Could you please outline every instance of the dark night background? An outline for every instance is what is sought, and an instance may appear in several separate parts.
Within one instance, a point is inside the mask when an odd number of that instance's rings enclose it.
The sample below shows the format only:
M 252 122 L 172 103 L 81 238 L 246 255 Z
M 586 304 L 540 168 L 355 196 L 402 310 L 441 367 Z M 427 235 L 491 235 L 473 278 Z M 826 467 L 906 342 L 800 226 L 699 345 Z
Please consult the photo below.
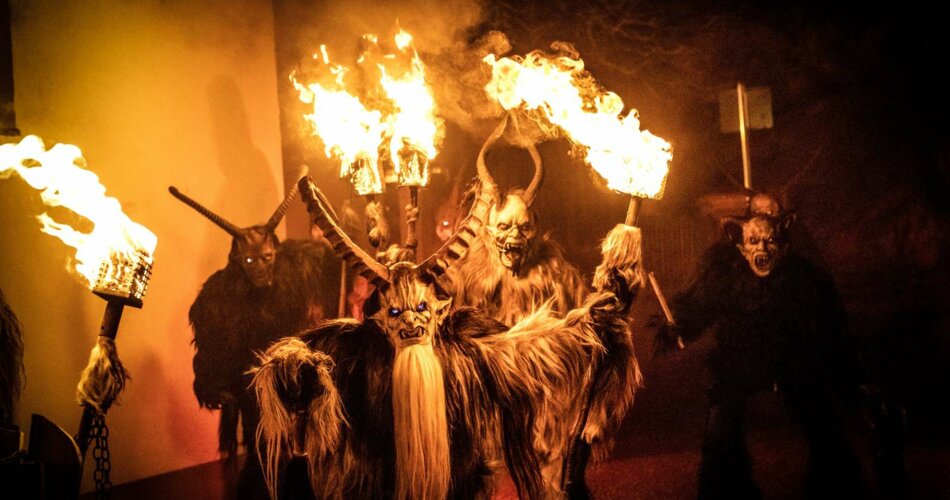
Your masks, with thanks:
M 571 41 L 598 82 L 639 111 L 643 127 L 673 143 L 674 157 L 664 199 L 645 202 L 642 217 L 646 265 L 658 275 L 669 296 L 686 284 L 701 251 L 717 238 L 717 217 L 725 214 L 715 195 L 740 192 L 742 178 L 739 134 L 719 132 L 718 94 L 742 82 L 748 87 L 770 88 L 774 128 L 749 132 L 753 187 L 776 194 L 798 214 L 792 248 L 818 262 L 833 275 L 848 310 L 851 332 L 874 381 L 907 410 L 909 435 L 908 464 L 922 497 L 950 490 L 934 479 L 948 474 L 946 391 L 950 350 L 948 298 L 947 227 L 950 179 L 946 162 L 942 65 L 946 63 L 943 8 L 929 1 L 853 6 L 820 2 L 580 2 L 562 1 L 532 2 L 497 1 L 482 5 L 481 17 L 459 36 L 434 48 L 426 45 L 426 21 L 402 17 L 399 23 L 415 36 L 447 121 L 447 134 L 439 162 L 445 170 L 422 195 L 422 255 L 436 248 L 432 232 L 452 185 L 473 177 L 476 151 L 497 118 L 471 101 L 489 77 L 467 53 L 492 29 L 505 33 L 512 46 L 509 55 L 548 48 L 553 40 Z M 691 496 L 704 415 L 702 360 L 708 339 L 673 357 L 650 360 L 653 333 L 647 322 L 661 311 L 652 294 L 643 293 L 637 304 L 638 324 L 634 332 L 647 385 L 629 416 L 611 464 L 591 471 L 596 493 L 625 498 L 631 490 L 660 497 Z M 547 176 L 537 204 L 542 226 L 588 274 L 598 261 L 597 242 L 624 214 L 628 198 L 605 190 L 570 154 L 564 140 L 542 143 Z M 284 76 L 318 43 L 351 43 L 359 27 L 315 3 L 289 0 L 275 3 L 285 171 L 302 162 L 326 176 L 323 184 L 333 200 L 353 198 L 345 182 L 332 180 L 334 168 L 299 123 L 300 105 Z M 782 415 L 777 399 L 766 394 L 752 411 L 750 443 L 769 496 L 797 496 L 803 462 L 802 445 Z M 523 152 L 512 150 L 490 154 L 489 163 L 503 187 L 527 183 L 530 164 Z M 405 194 L 389 193 L 392 226 L 398 228 Z M 863 446 L 862 422 L 852 419 L 857 446 Z M 641 472 L 618 473 L 630 459 Z M 302 211 L 297 214 L 298 231 L 306 230 Z

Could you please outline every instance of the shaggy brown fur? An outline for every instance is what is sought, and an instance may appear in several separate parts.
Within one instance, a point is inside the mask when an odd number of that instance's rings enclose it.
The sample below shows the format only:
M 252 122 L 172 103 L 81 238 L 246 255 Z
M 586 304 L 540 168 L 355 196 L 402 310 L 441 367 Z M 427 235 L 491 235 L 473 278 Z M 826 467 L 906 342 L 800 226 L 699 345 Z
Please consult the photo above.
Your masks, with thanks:
M 92 407 L 99 413 L 105 413 L 115 401 L 123 389 L 129 376 L 121 362 L 117 352 L 114 339 L 103 336 L 98 336 L 96 344 L 90 354 L 89 360 L 81 375 L 77 388 L 77 399 L 80 404 Z
M 14 418 L 14 412 L 16 403 L 23 385 L 23 347 L 18 319 L 5 301 L 2 290 L 0 290 L 0 426 L 13 424 Z
M 532 498 L 559 494 L 555 479 L 542 480 L 540 468 L 554 464 L 559 467 L 572 436 L 583 433 L 585 439 L 600 446 L 606 434 L 617 427 L 641 381 L 627 325 L 628 298 L 632 298 L 640 284 L 611 278 L 603 291 L 591 295 L 583 305 L 560 318 L 546 303 L 509 329 L 475 309 L 459 308 L 442 322 L 432 347 L 442 371 L 446 415 L 449 431 L 451 477 L 447 498 L 481 498 L 489 495 L 494 463 L 502 456 L 521 497 Z M 335 454 L 313 445 L 316 463 L 311 469 L 311 482 L 319 498 L 390 498 L 397 494 L 404 470 L 400 468 L 393 398 L 397 396 L 393 383 L 396 350 L 375 320 L 360 323 L 337 321 L 275 344 L 261 359 L 259 373 L 280 374 L 253 381 L 262 401 L 282 401 L 290 407 L 302 406 L 297 400 L 339 394 L 348 425 L 339 417 L 322 417 L 318 426 L 307 422 L 307 428 L 333 427 L 342 434 Z M 286 410 L 271 410 L 269 404 L 261 418 L 268 463 L 287 460 L 293 452 Z M 314 364 L 307 361 L 313 352 L 335 360 L 331 385 L 314 386 Z M 630 276 L 626 269 L 604 270 L 611 276 Z M 540 461 L 536 450 L 546 449 L 550 456 Z M 639 263 L 621 256 L 609 262 Z M 324 441 L 309 437 L 308 444 Z M 625 289 L 616 295 L 607 289 Z M 548 436 L 539 443 L 541 432 Z M 275 477 L 269 477 L 273 490 Z
M 230 455 L 236 451 L 238 442 L 236 433 L 239 413 L 244 420 L 243 440 L 252 452 L 257 421 L 257 411 L 254 396 L 248 389 L 250 378 L 246 373 L 254 363 L 256 353 L 263 351 L 275 340 L 313 326 L 336 310 L 333 293 L 338 282 L 339 264 L 326 245 L 308 241 L 287 240 L 281 243 L 277 250 L 273 284 L 269 287 L 255 287 L 248 279 L 238 263 L 232 259 L 225 268 L 213 274 L 204 284 L 189 313 L 189 318 L 194 330 L 194 343 L 196 350 L 194 361 L 194 390 L 201 407 L 222 410 L 219 434 L 221 451 Z
M 516 274 L 502 265 L 490 237 L 483 229 L 473 243 L 467 257 L 448 270 L 447 277 L 442 283 L 454 298 L 457 304 L 474 307 L 484 311 L 503 324 L 511 325 L 538 310 L 546 302 L 550 301 L 550 309 L 562 314 L 582 303 L 587 293 L 587 289 L 577 269 L 565 259 L 559 246 L 545 235 L 537 237 L 529 247 L 529 252 L 521 269 Z

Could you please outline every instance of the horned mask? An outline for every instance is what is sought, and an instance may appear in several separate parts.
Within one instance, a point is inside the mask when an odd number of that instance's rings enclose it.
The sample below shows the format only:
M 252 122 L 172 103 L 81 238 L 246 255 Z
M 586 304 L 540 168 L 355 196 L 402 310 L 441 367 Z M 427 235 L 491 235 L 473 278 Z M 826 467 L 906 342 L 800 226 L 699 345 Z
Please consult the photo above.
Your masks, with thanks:
M 290 203 L 297 193 L 297 186 L 295 185 L 265 224 L 242 228 L 238 227 L 179 191 L 175 186 L 169 186 L 169 192 L 178 199 L 194 209 L 232 236 L 232 244 L 229 254 L 229 261 L 239 265 L 250 282 L 256 287 L 268 287 L 273 283 L 275 262 L 279 241 L 274 231 L 286 212 Z
M 408 346 L 431 343 L 442 321 L 448 313 L 451 301 L 436 281 L 454 262 L 464 256 L 487 215 L 490 199 L 485 189 L 480 189 L 469 213 L 456 231 L 437 252 L 418 265 L 408 262 L 397 262 L 387 267 L 380 263 L 354 243 L 339 225 L 336 215 L 324 195 L 308 176 L 298 182 L 313 223 L 321 229 L 335 250 L 352 269 L 376 286 L 376 291 L 366 303 L 366 315 L 380 326 L 397 350 Z
M 753 273 L 760 278 L 768 277 L 784 255 L 787 249 L 787 232 L 794 219 L 794 213 L 783 211 L 778 201 L 768 195 L 759 193 L 750 197 L 748 210 L 745 218 L 726 217 L 720 223 L 731 241 L 746 260 Z
M 544 173 L 540 155 L 534 145 L 526 146 L 535 166 L 535 173 L 527 189 L 515 189 L 502 198 L 500 189 L 488 170 L 485 161 L 485 154 L 503 133 L 507 123 L 507 114 L 486 141 L 479 153 L 477 164 L 477 170 L 483 186 L 488 188 L 494 201 L 488 216 L 486 231 L 497 253 L 498 258 L 503 266 L 517 273 L 523 264 L 537 233 L 536 226 L 536 214 L 530 209 L 543 180 Z

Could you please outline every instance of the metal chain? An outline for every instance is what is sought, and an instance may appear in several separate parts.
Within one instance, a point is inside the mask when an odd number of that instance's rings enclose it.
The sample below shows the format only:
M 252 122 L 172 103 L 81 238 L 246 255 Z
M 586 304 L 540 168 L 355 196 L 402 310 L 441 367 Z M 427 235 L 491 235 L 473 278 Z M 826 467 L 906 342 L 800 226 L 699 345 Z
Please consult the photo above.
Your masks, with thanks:
M 93 452 L 96 464 L 94 475 L 96 487 L 96 499 L 108 499 L 112 491 L 112 485 L 109 475 L 111 467 L 110 455 L 108 445 L 108 437 L 109 431 L 105 421 L 104 414 L 100 413 L 94 417 L 91 431 L 92 437 L 95 441 Z

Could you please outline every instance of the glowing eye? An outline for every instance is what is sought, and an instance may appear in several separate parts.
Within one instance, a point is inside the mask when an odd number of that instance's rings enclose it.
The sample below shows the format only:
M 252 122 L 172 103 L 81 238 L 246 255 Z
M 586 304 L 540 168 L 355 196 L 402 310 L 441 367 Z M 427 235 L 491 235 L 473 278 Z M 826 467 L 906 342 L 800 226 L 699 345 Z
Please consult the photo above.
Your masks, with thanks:
M 442 226 L 444 227 L 448 227 L 450 223 L 449 222 L 448 220 L 443 220 L 441 223 Z
M 395 307 L 390 307 L 389 312 L 390 317 L 394 317 L 398 316 L 401 312 L 401 310 Z
M 759 238 L 755 237 L 754 237 L 750 239 L 750 243 L 753 245 L 755 245 L 759 243 Z
M 246 259 L 245 257 L 245 262 L 249 264 L 253 263 L 254 260 L 253 257 L 247 257 Z
M 424 302 L 422 302 L 416 306 L 416 311 L 421 312 L 423 312 L 427 310 L 427 304 Z

